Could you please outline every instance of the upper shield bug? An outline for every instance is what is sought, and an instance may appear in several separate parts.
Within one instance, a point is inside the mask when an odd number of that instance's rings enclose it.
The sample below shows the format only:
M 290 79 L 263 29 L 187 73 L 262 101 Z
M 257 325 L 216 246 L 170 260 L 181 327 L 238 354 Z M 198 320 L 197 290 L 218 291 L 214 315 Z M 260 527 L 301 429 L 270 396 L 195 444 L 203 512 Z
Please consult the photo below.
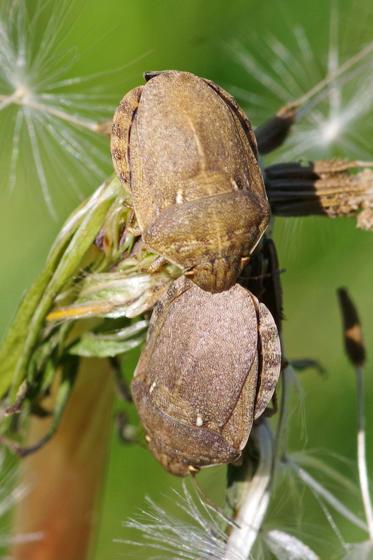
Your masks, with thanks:
M 256 140 L 249 120 L 233 98 L 215 83 L 186 72 L 166 71 L 145 74 L 147 83 L 128 92 L 115 112 L 112 129 L 111 150 L 115 169 L 121 181 L 129 184 L 137 218 L 145 244 L 159 254 L 182 268 L 199 287 L 210 292 L 219 292 L 230 288 L 235 282 L 242 264 L 253 251 L 268 225 L 270 210 L 258 161 Z
M 254 295 L 238 284 L 223 293 L 212 294 L 202 290 L 184 276 L 172 284 L 156 305 L 151 320 L 147 342 L 136 369 L 131 387 L 133 398 L 146 432 L 150 449 L 163 466 L 171 473 L 184 476 L 206 465 L 235 462 L 239 457 L 246 444 L 254 421 L 264 412 L 272 397 L 280 373 L 281 355 L 279 335 L 272 316 L 264 304 L 260 303 Z

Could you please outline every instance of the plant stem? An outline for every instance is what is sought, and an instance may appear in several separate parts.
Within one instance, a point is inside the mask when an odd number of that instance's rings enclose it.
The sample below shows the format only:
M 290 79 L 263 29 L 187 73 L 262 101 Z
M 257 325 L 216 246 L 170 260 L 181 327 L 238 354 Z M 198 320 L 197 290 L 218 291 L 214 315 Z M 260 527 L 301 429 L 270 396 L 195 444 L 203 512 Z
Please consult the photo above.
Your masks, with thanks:
M 286 217 L 297 216 L 323 215 L 332 218 L 346 216 L 357 216 L 357 226 L 363 229 L 373 229 L 373 179 L 372 162 L 334 160 L 315 161 L 308 164 L 296 163 L 283 163 L 270 166 L 265 169 L 265 182 L 268 196 L 273 214 Z
M 357 391 L 358 413 L 357 449 L 357 455 L 360 489 L 365 512 L 366 519 L 368 527 L 368 531 L 370 540 L 373 541 L 373 511 L 369 488 L 369 484 L 367 468 L 366 447 L 365 424 L 364 382 L 364 372 L 363 367 L 356 367 L 356 383 Z
M 254 430 L 253 435 L 259 454 L 259 463 L 252 479 L 245 484 L 242 488 L 244 494 L 242 495 L 238 513 L 234 520 L 237 526 L 234 526 L 229 536 L 223 560 L 229 560 L 236 555 L 241 558 L 249 558 L 265 517 L 269 503 L 272 479 L 273 453 L 273 439 L 272 434 L 266 422 L 262 421 Z
M 112 375 L 107 360 L 83 359 L 75 386 L 57 433 L 45 447 L 23 461 L 21 468 L 22 485 L 29 487 L 29 494 L 16 506 L 13 534 L 19 536 L 41 532 L 41 539 L 31 542 L 19 542 L 12 547 L 12 560 L 55 560 L 59 558 L 65 558 L 69 560 L 84 560 L 89 559 L 97 524 L 97 507 L 101 492 L 105 471 L 108 442 L 110 438 L 114 392 Z M 35 442 L 47 428 L 48 420 L 33 417 L 31 421 L 27 442 Z

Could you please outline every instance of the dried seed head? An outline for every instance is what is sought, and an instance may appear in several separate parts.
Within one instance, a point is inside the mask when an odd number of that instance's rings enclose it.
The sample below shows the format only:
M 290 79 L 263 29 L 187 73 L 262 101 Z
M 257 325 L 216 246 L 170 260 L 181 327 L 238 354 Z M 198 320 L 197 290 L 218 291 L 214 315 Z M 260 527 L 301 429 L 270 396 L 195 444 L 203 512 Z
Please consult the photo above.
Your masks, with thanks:
M 360 320 L 355 306 L 345 288 L 338 289 L 338 294 L 342 315 L 344 331 L 344 341 L 346 353 L 350 361 L 355 367 L 359 367 L 363 366 L 366 358 L 366 354 Z

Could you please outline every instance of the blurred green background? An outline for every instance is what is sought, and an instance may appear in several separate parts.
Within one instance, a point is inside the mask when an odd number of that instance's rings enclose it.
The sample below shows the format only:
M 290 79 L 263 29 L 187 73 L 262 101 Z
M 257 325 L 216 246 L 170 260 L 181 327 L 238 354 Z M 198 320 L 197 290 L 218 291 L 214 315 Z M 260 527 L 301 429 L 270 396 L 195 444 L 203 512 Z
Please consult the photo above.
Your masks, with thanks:
M 339 43 L 343 57 L 352 54 L 373 38 L 373 8 L 370 0 L 327 2 L 323 0 L 309 2 L 266 0 L 186 0 L 178 2 L 174 0 L 87 0 L 78 2 L 70 15 L 72 25 L 65 42 L 76 47 L 79 56 L 72 75 L 83 75 L 124 67 L 112 74 L 98 76 L 95 85 L 100 85 L 118 101 L 126 91 L 142 82 L 142 74 L 145 70 L 166 69 L 187 70 L 211 79 L 229 89 L 238 88 L 259 94 L 268 115 L 280 106 L 271 93 L 257 83 L 239 64 L 231 47 L 237 42 L 249 51 L 253 46 L 260 53 L 260 40 L 272 34 L 290 48 L 296 49 L 292 32 L 296 25 L 304 27 L 320 69 L 327 56 L 331 10 L 336 8 L 339 15 Z M 359 307 L 364 326 L 369 357 L 373 341 L 373 234 L 356 230 L 354 220 L 332 221 L 311 218 L 303 220 L 276 220 L 275 233 L 281 267 L 287 270 L 282 276 L 285 305 L 284 336 L 288 358 L 314 358 L 322 363 L 328 374 L 323 378 L 311 370 L 300 374 L 303 396 L 302 410 L 292 417 L 291 449 L 315 449 L 321 457 L 337 454 L 348 460 L 337 465 L 339 470 L 356 481 L 355 457 L 356 415 L 354 376 L 343 353 L 340 320 L 336 298 L 336 287 L 347 286 Z M 0 331 L 4 334 L 22 294 L 41 269 L 48 250 L 63 221 L 78 201 L 67 185 L 50 186 L 51 194 L 58 202 L 58 219 L 54 222 L 46 210 L 38 185 L 20 178 L 11 196 L 3 185 L 0 194 L 0 238 L 2 242 L 0 298 Z M 128 558 L 127 545 L 114 543 L 114 538 L 128 538 L 129 532 L 120 525 L 144 506 L 144 498 L 147 494 L 159 504 L 170 504 L 171 488 L 179 488 L 180 482 L 163 472 L 146 450 L 120 444 L 113 426 L 111 450 L 103 499 L 101 528 L 97 540 L 96 560 Z M 272 526 L 293 528 L 304 517 L 305 539 L 317 549 L 322 558 L 329 558 L 334 536 L 319 527 L 326 525 L 324 514 L 312 496 L 304 493 L 302 513 L 281 508 L 281 491 L 271 518 Z M 369 157 L 369 149 L 372 118 L 370 113 L 363 122 L 352 123 L 355 155 L 362 151 L 361 159 Z M 373 366 L 370 359 L 367 366 L 367 423 L 370 473 L 373 468 Z M 222 481 L 223 469 L 203 473 L 201 480 L 208 492 L 213 493 Z M 343 536 L 348 542 L 364 538 L 351 526 L 336 515 Z M 362 510 L 359 497 L 346 495 L 336 486 L 335 491 L 358 514 Z M 341 146 L 326 151 L 326 156 L 338 155 L 348 158 L 350 153 Z M 271 74 L 274 60 L 267 60 L 263 69 Z M 129 356 L 127 372 L 134 366 L 135 356 Z M 148 558 L 148 553 L 137 552 L 137 557 Z M 303 156 L 313 158 L 312 149 Z M 4 165 L 4 155 L 0 155 L 0 166 Z M 97 185 L 92 181 L 92 192 Z M 244 104 L 250 116 L 250 107 Z

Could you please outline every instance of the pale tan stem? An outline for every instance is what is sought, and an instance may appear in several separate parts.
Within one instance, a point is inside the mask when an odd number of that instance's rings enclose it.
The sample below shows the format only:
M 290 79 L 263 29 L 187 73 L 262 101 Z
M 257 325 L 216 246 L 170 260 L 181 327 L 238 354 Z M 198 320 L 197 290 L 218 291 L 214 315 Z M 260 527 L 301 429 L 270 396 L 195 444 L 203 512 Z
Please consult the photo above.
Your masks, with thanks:
M 85 560 L 89 558 L 97 525 L 97 508 L 101 493 L 105 470 L 108 444 L 110 436 L 114 394 L 113 380 L 108 363 L 103 360 L 91 359 L 84 359 L 81 364 L 77 380 L 57 433 L 44 448 L 25 459 L 21 467 L 21 483 L 29 488 L 29 493 L 18 505 L 15 512 L 13 534 L 18 536 L 28 533 L 43 533 L 39 541 L 16 544 L 11 552 L 12 560 L 56 560 L 62 558 L 70 560 Z M 43 435 L 47 429 L 48 420 L 32 418 L 28 438 L 32 443 Z

